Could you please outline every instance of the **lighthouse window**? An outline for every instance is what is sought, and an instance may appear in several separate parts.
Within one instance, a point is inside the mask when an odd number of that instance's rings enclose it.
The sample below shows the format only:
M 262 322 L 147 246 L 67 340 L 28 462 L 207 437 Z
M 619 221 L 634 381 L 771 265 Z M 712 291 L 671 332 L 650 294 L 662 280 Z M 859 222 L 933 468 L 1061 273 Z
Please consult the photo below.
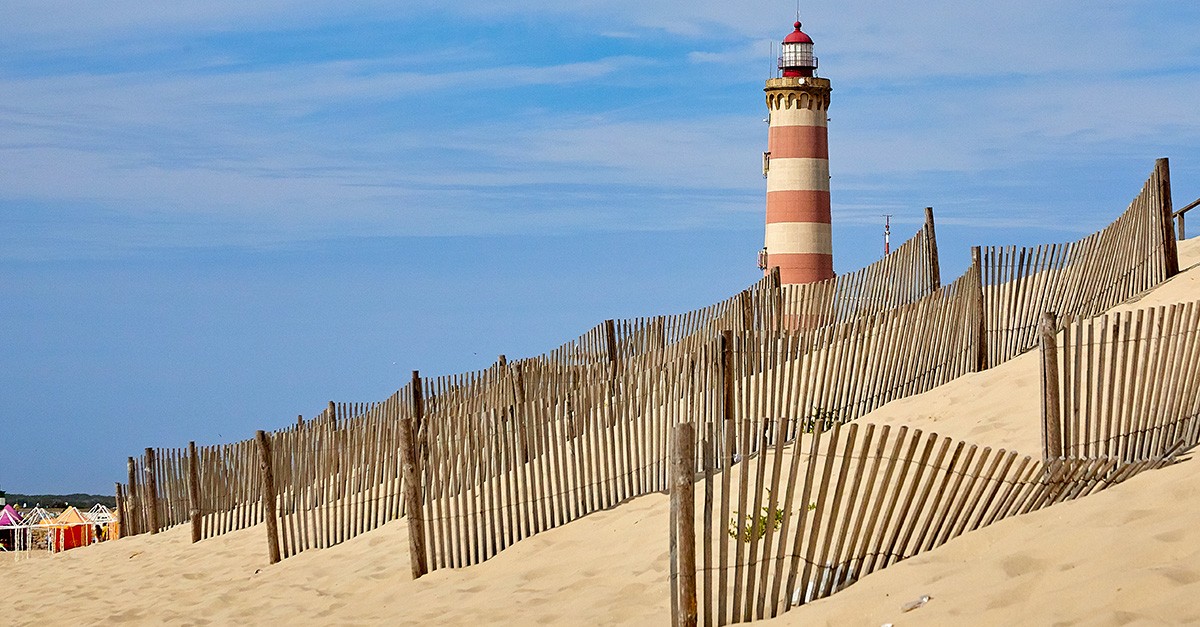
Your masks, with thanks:
M 792 45 L 785 45 L 783 51 L 780 61 L 782 66 L 787 67 L 811 67 L 813 64 L 813 53 L 811 45 L 801 44 L 794 44 Z

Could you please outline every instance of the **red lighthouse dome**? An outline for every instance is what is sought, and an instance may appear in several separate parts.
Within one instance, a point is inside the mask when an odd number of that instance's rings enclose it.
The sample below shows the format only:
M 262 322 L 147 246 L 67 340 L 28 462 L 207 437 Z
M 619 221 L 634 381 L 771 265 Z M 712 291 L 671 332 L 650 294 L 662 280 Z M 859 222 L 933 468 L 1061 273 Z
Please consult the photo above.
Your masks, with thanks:
M 778 65 L 784 77 L 811 77 L 818 64 L 818 60 L 813 53 L 813 40 L 801 30 L 801 22 L 797 21 L 794 24 L 794 30 L 783 40 Z

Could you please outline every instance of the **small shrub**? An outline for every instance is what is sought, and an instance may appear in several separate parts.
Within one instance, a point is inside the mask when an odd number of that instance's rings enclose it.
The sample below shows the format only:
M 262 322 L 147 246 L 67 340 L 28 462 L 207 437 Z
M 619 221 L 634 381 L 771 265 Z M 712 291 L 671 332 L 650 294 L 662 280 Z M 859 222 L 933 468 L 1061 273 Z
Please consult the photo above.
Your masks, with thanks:
M 813 433 L 816 431 L 826 431 L 832 428 L 837 423 L 842 422 L 838 411 L 833 409 L 815 408 L 804 420 L 804 433 Z
M 768 526 L 776 531 L 781 527 L 784 514 L 784 510 L 777 508 L 772 512 L 769 507 L 762 507 L 759 516 L 748 515 L 741 516 L 736 512 L 729 525 L 728 534 L 735 539 L 740 538 L 747 542 L 760 539 L 765 536 Z
M 784 510 L 776 507 L 773 512 L 769 507 L 763 506 L 758 516 L 744 515 L 734 512 L 734 517 L 730 520 L 727 532 L 730 537 L 736 539 L 740 538 L 747 542 L 763 539 L 769 527 L 775 531 L 781 528 L 784 516 Z M 810 503 L 807 507 L 808 511 L 813 511 L 817 507 L 815 503 Z

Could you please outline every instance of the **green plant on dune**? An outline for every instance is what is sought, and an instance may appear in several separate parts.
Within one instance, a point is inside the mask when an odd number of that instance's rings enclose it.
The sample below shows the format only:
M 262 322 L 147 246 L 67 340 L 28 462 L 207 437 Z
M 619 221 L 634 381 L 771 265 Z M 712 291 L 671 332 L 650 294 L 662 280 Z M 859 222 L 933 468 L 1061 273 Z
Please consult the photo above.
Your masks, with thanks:
M 748 514 L 743 516 L 736 512 L 734 517 L 730 521 L 728 533 L 733 539 L 740 539 L 747 542 L 760 539 L 765 536 L 768 527 L 777 530 L 782 524 L 784 513 L 782 509 L 777 508 L 772 512 L 769 507 L 761 507 L 761 513 L 757 516 Z
M 829 409 L 817 407 L 804 419 L 803 428 L 803 433 L 812 433 L 816 431 L 826 431 L 832 428 L 836 424 L 842 422 L 839 412 L 835 409 Z
M 781 507 L 773 510 L 768 506 L 764 506 L 756 517 L 750 514 L 742 515 L 736 511 L 730 521 L 727 532 L 730 537 L 748 542 L 762 539 L 766 534 L 768 528 L 777 530 L 781 528 L 785 512 Z M 816 510 L 816 503 L 810 503 L 807 507 L 808 511 Z

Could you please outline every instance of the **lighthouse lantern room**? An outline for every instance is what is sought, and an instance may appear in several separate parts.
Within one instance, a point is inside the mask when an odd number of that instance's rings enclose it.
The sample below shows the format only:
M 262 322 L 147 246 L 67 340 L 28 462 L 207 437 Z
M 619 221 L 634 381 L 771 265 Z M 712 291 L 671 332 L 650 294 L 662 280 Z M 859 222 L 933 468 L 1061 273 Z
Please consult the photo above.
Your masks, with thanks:
M 785 77 L 811 77 L 818 66 L 818 59 L 814 56 L 812 39 L 801 30 L 801 22 L 797 21 L 794 25 L 794 31 L 783 40 L 777 66 Z

